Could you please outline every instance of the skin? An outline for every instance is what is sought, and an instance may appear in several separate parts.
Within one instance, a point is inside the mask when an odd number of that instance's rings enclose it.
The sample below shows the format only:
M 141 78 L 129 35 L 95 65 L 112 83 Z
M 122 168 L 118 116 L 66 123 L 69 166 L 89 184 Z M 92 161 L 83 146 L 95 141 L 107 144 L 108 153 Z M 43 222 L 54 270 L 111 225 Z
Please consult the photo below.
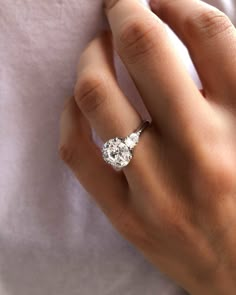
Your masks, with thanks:
M 130 241 L 155 265 L 193 295 L 236 295 L 236 131 L 236 30 L 228 18 L 220 11 L 200 1 L 194 0 L 157 0 L 151 2 L 153 13 L 136 0 L 106 0 L 105 9 L 112 33 L 108 32 L 103 33 L 91 41 L 81 56 L 78 68 L 78 80 L 75 87 L 74 96 L 67 100 L 62 114 L 61 125 L 60 155 L 74 173 L 82 185 L 94 198 L 117 230 Z M 113 47 L 117 51 L 130 74 L 152 118 L 152 125 L 146 129 L 134 151 L 134 157 L 129 165 L 118 172 L 104 162 L 100 149 L 93 143 L 91 135 L 92 126 L 104 142 L 117 136 L 125 137 L 140 125 L 141 118 L 119 87 L 116 79 L 113 61 Z M 170 41 L 163 22 L 167 23 L 185 43 L 188 48 L 203 85 L 203 90 L 199 91 L 187 72 Z

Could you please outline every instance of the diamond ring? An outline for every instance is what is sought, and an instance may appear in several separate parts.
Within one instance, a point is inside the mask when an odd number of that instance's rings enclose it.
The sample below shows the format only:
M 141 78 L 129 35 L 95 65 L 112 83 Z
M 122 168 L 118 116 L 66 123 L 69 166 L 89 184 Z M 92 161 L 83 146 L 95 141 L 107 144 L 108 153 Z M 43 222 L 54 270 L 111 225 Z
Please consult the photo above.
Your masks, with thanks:
M 127 166 L 130 162 L 133 157 L 133 153 L 134 147 L 138 144 L 140 137 L 141 133 L 150 125 L 150 121 L 143 121 L 140 127 L 133 132 L 128 136 L 124 138 L 118 137 L 108 140 L 103 146 L 102 151 L 103 159 L 115 169 L 119 170 Z

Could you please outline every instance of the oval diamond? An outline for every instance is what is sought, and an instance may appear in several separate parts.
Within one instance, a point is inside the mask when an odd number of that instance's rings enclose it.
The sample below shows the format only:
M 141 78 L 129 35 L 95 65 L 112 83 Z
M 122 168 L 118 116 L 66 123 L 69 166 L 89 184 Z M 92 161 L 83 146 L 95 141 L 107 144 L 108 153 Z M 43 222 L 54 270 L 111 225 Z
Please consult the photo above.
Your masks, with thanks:
M 118 169 L 127 166 L 132 158 L 132 154 L 129 148 L 125 143 L 123 139 L 119 138 L 114 138 L 105 143 L 102 151 L 104 160 L 109 164 Z

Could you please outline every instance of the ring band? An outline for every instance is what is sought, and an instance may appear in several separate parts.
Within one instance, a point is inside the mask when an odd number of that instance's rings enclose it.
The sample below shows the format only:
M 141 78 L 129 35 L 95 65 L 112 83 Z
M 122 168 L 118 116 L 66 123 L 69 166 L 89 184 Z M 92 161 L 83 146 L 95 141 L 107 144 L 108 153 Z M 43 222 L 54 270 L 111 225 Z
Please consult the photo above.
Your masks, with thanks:
M 119 170 L 127 166 L 130 162 L 133 157 L 133 152 L 134 148 L 138 143 L 141 135 L 144 130 L 150 125 L 150 121 L 143 121 L 141 125 L 133 132 L 125 138 L 117 137 L 114 138 L 109 140 L 103 145 L 102 149 L 102 153 L 104 161 L 113 167 L 114 169 Z

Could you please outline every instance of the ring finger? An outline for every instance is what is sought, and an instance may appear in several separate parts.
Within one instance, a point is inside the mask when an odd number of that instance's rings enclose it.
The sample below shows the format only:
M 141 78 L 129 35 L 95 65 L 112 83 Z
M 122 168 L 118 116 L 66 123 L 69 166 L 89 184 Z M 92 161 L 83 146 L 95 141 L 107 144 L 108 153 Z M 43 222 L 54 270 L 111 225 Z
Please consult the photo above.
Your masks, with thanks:
M 136 128 L 140 124 L 141 118 L 140 116 L 126 98 L 117 84 L 115 76 L 115 71 L 113 63 L 112 41 L 109 33 L 105 32 L 90 43 L 81 56 L 78 68 L 78 78 L 75 89 L 75 98 L 79 107 L 92 126 L 97 132 L 101 139 L 105 141 L 114 136 L 126 136 L 129 131 Z
M 87 118 L 91 125 L 96 131 L 103 141 L 116 137 L 125 137 L 134 131 L 140 125 L 141 117 L 120 89 L 116 80 L 113 62 L 113 56 L 112 41 L 110 33 L 104 33 L 91 42 L 82 55 L 78 67 L 78 79 L 75 90 L 75 97 L 77 104 L 86 118 Z M 134 169 L 137 174 L 144 172 L 146 163 L 145 159 L 149 153 L 145 147 L 145 150 L 140 142 L 135 149 L 135 161 L 132 161 L 124 170 L 126 176 L 130 174 L 134 176 Z M 150 136 L 151 128 L 147 128 L 142 136 L 142 140 L 152 146 L 157 137 L 155 133 Z

